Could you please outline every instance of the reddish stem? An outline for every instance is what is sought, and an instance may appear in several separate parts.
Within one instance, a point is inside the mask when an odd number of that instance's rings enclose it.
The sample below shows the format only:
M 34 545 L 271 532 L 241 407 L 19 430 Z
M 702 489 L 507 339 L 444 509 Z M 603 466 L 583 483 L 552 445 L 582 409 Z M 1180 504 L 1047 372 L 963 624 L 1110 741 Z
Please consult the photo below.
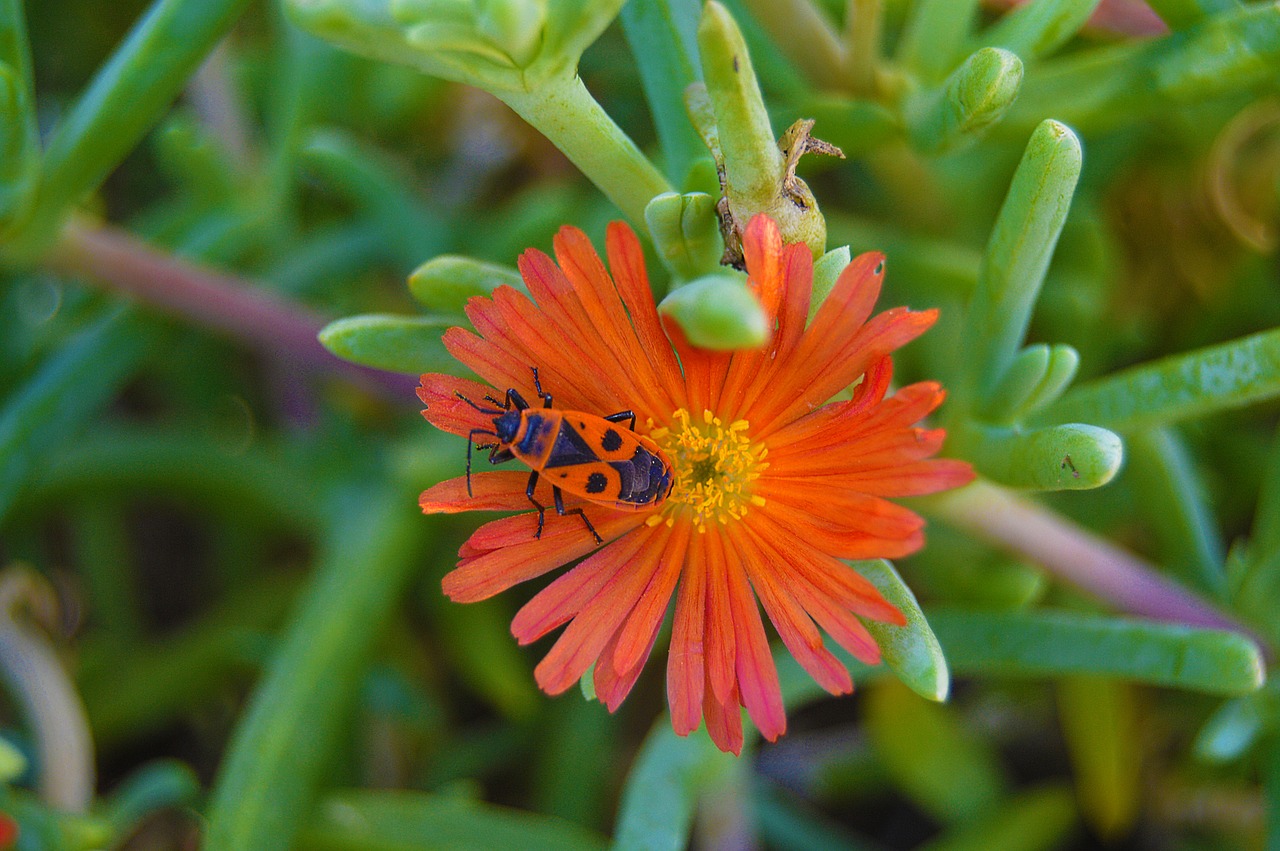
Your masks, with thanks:
M 932 503 L 937 515 L 981 539 L 1026 558 L 1072 584 L 1126 612 L 1159 620 L 1232 631 L 1244 634 L 1265 648 L 1265 644 L 1256 634 L 1206 600 L 1159 573 L 1157 568 L 1067 519 L 1031 501 L 984 482 L 978 482 Z
M 203 268 L 160 251 L 120 229 L 110 226 L 88 226 L 74 221 L 66 226 L 59 240 L 45 259 L 45 266 L 60 273 L 82 277 L 168 313 L 226 333 L 289 362 L 325 371 L 336 371 L 396 399 L 413 400 L 415 381 L 410 377 L 357 366 L 337 358 L 320 344 L 316 336 L 327 320 L 319 313 L 242 279 Z

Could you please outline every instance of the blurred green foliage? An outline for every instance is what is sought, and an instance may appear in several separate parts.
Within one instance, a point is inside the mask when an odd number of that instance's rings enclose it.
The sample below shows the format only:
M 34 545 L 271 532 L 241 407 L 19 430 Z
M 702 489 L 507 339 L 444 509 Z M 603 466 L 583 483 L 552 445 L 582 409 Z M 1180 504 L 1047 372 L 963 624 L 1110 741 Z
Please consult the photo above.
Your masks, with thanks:
M 0 1 L 0 675 L 0 830 L 16 819 L 19 848 L 401 849 L 432 848 L 849 848 L 853 849 L 1280 848 L 1280 697 L 1265 677 L 1280 644 L 1280 317 L 1276 196 L 1280 183 L 1280 12 L 1273 3 L 1194 0 L 1032 0 L 1016 11 L 971 0 L 733 0 L 705 14 L 700 0 L 264 0 Z M 886 303 L 942 308 L 939 326 L 898 359 L 898 381 L 939 377 L 949 389 L 947 453 L 1072 522 L 1086 562 L 1103 540 L 1157 564 L 1132 595 L 1109 563 L 1093 567 L 1092 601 L 1062 582 L 1059 564 L 1031 564 L 984 506 L 925 502 L 931 545 L 913 559 L 862 567 L 908 617 L 907 627 L 878 627 L 887 666 L 853 669 L 860 694 L 834 702 L 778 651 L 792 732 L 735 762 L 698 733 L 680 740 L 662 715 L 662 666 L 654 664 L 616 716 L 572 693 L 552 701 L 533 689 L 533 660 L 506 632 L 521 593 L 465 608 L 445 602 L 438 588 L 473 520 L 418 516 L 415 493 L 461 470 L 463 446 L 422 424 L 407 375 L 452 368 L 439 340 L 472 296 L 515 282 L 515 256 L 572 222 L 601 244 L 605 222 L 622 215 L 645 236 L 662 309 L 707 346 L 730 347 L 760 338 L 759 308 L 720 266 L 719 192 L 737 217 L 777 206 L 784 154 L 773 141 L 801 117 L 849 157 L 802 163 L 812 213 L 784 226 L 815 250 L 818 294 L 862 250 L 888 255 Z

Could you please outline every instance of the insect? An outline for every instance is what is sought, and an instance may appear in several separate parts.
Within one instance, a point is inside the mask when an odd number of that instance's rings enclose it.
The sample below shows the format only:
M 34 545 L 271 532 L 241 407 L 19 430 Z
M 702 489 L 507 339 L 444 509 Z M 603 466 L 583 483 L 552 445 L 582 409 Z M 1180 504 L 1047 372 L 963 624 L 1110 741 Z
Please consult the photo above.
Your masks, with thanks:
M 629 410 L 603 416 L 577 411 L 552 409 L 553 397 L 543 391 L 536 366 L 532 368 L 535 390 L 544 403 L 541 409 L 533 409 L 515 388 L 508 389 L 502 402 L 488 395 L 484 398 L 496 407 L 486 408 L 458 393 L 458 398 L 492 419 L 492 429 L 476 428 L 468 435 L 467 482 L 470 495 L 472 448 L 489 449 L 489 462 L 496 464 L 517 459 L 532 469 L 525 494 L 538 511 L 537 539 L 542 535 L 546 508 L 533 495 L 540 476 L 551 481 L 555 512 L 561 516 L 578 515 L 598 543 L 604 543 L 582 508 L 565 509 L 563 496 L 566 492 L 617 510 L 639 510 L 657 507 L 666 499 L 673 485 L 670 460 L 652 439 L 635 432 L 636 415 Z M 496 438 L 495 442 L 475 444 L 476 437 L 486 435 Z

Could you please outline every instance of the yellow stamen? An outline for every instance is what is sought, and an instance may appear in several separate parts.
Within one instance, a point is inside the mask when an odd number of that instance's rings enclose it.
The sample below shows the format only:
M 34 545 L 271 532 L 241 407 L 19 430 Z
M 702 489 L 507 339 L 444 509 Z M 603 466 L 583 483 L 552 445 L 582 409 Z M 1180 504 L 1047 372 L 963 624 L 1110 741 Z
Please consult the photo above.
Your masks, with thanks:
M 708 522 L 728 523 L 741 520 L 750 506 L 764 506 L 765 498 L 751 493 L 751 485 L 769 465 L 763 461 L 766 447 L 752 445 L 746 434 L 749 428 L 747 421 L 739 420 L 727 425 L 707 409 L 697 423 L 686 409 L 674 412 L 672 426 L 653 429 L 649 436 L 661 446 L 672 462 L 674 482 L 665 511 L 648 519 L 649 524 L 655 526 L 664 521 L 670 525 L 677 516 L 685 516 L 700 531 L 706 531 Z

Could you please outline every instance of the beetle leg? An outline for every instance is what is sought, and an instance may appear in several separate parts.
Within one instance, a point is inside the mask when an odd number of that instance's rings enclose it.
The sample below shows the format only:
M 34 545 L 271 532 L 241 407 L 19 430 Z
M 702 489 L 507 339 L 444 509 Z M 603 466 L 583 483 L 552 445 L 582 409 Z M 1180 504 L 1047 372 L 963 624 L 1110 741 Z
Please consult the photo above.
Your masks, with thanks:
M 509 388 L 506 395 L 507 404 L 502 410 L 509 410 L 513 404 L 517 410 L 527 410 L 530 406 L 519 392 L 513 388 Z
M 487 431 L 480 429 L 472 429 L 468 436 L 466 460 L 466 476 L 468 497 L 473 497 L 471 482 L 472 454 L 474 438 L 477 434 L 488 434 Z
M 545 513 L 546 507 L 537 501 L 534 497 L 534 492 L 539 478 L 539 474 L 536 470 L 531 472 L 526 489 L 526 495 L 528 499 L 536 508 L 538 512 L 538 516 L 537 529 L 535 535 L 535 539 L 540 539 L 544 525 Z
M 602 544 L 603 540 L 585 514 L 584 510 L 580 507 L 572 510 L 566 510 L 564 505 L 562 492 L 560 488 L 553 486 L 552 490 L 554 502 L 557 513 L 561 516 L 577 515 L 581 518 L 587 529 L 595 539 L 597 544 Z
M 617 423 L 627 420 L 630 420 L 628 428 L 634 431 L 636 422 L 636 415 L 631 410 L 626 410 L 606 416 L 604 419 L 610 422 Z
M 538 367 L 534 366 L 528 368 L 534 372 L 534 389 L 538 392 L 538 396 L 543 402 L 543 407 L 546 408 L 552 407 L 552 394 L 543 392 L 543 384 L 538 377 Z

